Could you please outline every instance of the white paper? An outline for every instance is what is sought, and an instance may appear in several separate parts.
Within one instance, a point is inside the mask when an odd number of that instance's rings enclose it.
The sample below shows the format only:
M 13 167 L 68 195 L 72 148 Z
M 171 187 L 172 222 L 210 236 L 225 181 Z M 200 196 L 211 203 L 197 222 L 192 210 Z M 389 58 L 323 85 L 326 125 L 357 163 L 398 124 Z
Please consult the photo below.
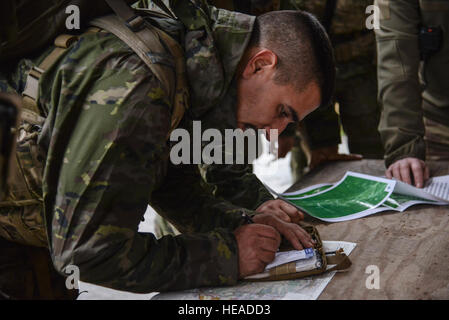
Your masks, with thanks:
M 394 189 L 394 193 L 411 196 L 416 197 L 427 200 L 435 201 L 439 201 L 443 199 L 441 199 L 431 194 L 423 190 L 425 189 L 418 188 L 408 184 L 401 181 L 396 181 L 396 184 Z
M 424 191 L 437 197 L 444 200 L 449 201 L 449 175 L 444 176 L 434 177 L 430 179 L 424 189 Z
M 274 261 L 267 265 L 265 269 L 266 270 L 268 270 L 280 265 L 299 260 L 303 259 L 307 259 L 313 257 L 314 255 L 314 250 L 311 248 L 307 248 L 303 250 L 295 250 L 279 252 L 276 253 Z
M 290 192 L 285 192 L 281 194 L 284 196 L 290 196 L 301 195 L 297 198 L 300 198 L 302 194 L 303 194 L 312 190 L 327 186 L 331 186 L 333 184 L 327 183 L 322 183 L 320 184 L 319 184 L 307 187 L 296 191 Z
M 295 269 L 297 273 L 298 272 L 308 271 L 321 268 L 322 267 L 322 263 L 321 261 L 315 253 L 311 258 L 307 259 L 304 259 L 296 261 Z
M 375 206 L 361 212 L 337 218 L 319 218 L 328 222 L 337 222 L 355 219 L 381 212 L 391 210 L 402 212 L 411 206 L 419 204 L 445 205 L 449 204 L 449 175 L 445 176 L 435 177 L 429 180 L 425 188 L 421 189 L 393 179 L 380 178 L 364 174 L 361 174 L 348 171 L 342 179 L 331 187 L 311 195 L 303 196 L 299 196 L 303 193 L 331 184 L 319 184 L 307 187 L 303 189 L 283 194 L 278 196 L 285 201 L 289 202 L 291 200 L 313 197 L 329 191 L 334 188 L 344 180 L 346 176 L 351 175 L 371 180 L 384 181 L 390 181 L 386 191 L 392 191 L 390 196 L 387 197 Z M 413 198 L 406 202 L 398 203 L 392 198 L 394 194 L 409 196 Z M 283 196 L 291 196 L 298 195 L 297 197 L 288 199 Z

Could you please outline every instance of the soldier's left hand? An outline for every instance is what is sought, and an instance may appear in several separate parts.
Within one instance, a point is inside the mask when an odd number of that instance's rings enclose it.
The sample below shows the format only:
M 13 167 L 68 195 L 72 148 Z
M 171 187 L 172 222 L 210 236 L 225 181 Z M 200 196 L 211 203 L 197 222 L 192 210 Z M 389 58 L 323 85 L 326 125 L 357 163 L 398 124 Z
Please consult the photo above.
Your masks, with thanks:
M 309 248 L 314 247 L 315 241 L 311 237 L 300 225 L 282 220 L 275 215 L 268 213 L 262 213 L 254 216 L 253 219 L 254 223 L 259 224 L 263 224 L 271 226 L 274 228 L 289 241 L 296 250 L 301 250 L 304 248 Z
M 321 164 L 332 161 L 345 161 L 362 160 L 363 156 L 356 154 L 342 154 L 338 153 L 338 145 L 334 146 L 319 148 L 311 151 L 311 160 L 309 166 L 311 170 Z
M 304 219 L 304 214 L 292 205 L 280 199 L 270 200 L 265 202 L 256 209 L 255 211 L 259 213 L 264 213 L 271 214 L 286 222 L 298 223 L 300 221 Z

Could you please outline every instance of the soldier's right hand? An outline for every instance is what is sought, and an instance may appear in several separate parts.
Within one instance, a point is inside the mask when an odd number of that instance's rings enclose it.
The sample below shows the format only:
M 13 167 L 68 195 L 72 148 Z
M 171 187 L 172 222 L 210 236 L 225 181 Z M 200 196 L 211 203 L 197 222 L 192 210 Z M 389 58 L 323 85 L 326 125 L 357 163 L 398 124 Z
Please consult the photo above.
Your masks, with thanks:
M 386 172 L 386 177 L 390 179 L 393 178 L 415 186 L 419 188 L 423 188 L 426 180 L 429 179 L 429 170 L 424 161 L 417 158 L 409 157 L 397 161 L 390 165 Z
M 264 271 L 266 265 L 274 260 L 277 251 L 281 241 L 281 235 L 272 227 L 267 225 L 257 224 L 242 225 L 234 231 L 238 246 L 239 254 L 239 274 L 241 278 Z

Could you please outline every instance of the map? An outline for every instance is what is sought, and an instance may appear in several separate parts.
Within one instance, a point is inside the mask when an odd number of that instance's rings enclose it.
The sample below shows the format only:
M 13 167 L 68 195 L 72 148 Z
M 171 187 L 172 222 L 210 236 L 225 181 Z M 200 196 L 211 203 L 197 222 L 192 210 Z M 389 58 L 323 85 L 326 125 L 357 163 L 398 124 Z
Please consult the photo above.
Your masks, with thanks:
M 263 282 L 243 282 L 235 286 L 229 287 L 224 287 L 202 288 L 197 289 L 166 293 L 161 293 L 151 298 L 154 300 L 316 300 L 327 285 L 332 279 L 336 272 L 332 271 L 324 274 L 294 280 Z M 348 256 L 356 246 L 355 243 L 336 241 L 323 241 L 323 245 L 325 252 L 335 251 L 342 248 Z

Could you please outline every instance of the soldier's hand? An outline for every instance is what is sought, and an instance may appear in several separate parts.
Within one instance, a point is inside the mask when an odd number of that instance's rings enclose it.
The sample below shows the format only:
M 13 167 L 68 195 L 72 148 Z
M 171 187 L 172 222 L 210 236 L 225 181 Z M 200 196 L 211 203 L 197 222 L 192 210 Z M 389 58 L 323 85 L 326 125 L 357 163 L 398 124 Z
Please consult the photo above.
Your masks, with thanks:
M 311 170 L 315 168 L 319 165 L 327 162 L 334 161 L 345 161 L 362 160 L 363 156 L 356 154 L 342 154 L 338 153 L 338 145 L 326 147 L 316 149 L 311 151 L 311 160 L 309 166 Z
M 297 223 L 304 219 L 304 214 L 300 211 L 294 206 L 280 199 L 270 200 L 265 202 L 256 209 L 256 212 L 261 213 L 265 213 L 272 214 L 284 221 Z
M 239 256 L 239 274 L 241 278 L 264 271 L 266 265 L 274 260 L 275 256 L 280 244 L 281 240 L 280 234 L 272 227 L 266 225 L 256 224 L 242 225 L 234 231 L 238 246 Z
M 301 250 L 304 248 L 309 248 L 314 247 L 315 243 L 314 241 L 308 233 L 296 223 L 291 223 L 284 221 L 280 219 L 274 215 L 269 213 L 262 213 L 254 216 L 253 220 L 255 223 L 268 225 L 273 227 L 289 241 L 296 250 Z
M 417 158 L 412 157 L 408 157 L 397 161 L 390 165 L 386 172 L 386 177 L 390 179 L 393 178 L 415 186 L 419 188 L 423 188 L 426 180 L 429 179 L 429 170 L 424 161 Z

